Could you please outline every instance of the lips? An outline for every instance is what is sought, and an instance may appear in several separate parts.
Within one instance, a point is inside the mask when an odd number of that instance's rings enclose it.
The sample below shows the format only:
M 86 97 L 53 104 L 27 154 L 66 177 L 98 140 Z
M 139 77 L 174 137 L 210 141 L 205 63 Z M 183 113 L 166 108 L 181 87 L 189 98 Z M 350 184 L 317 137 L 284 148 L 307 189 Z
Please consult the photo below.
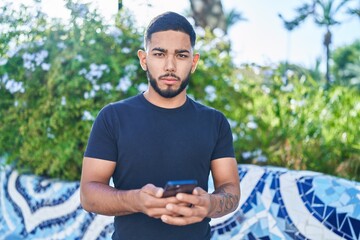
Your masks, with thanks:
M 180 81 L 180 78 L 174 74 L 167 74 L 160 76 L 159 79 L 164 80 L 169 80 Z
M 180 78 L 173 74 L 170 74 L 161 76 L 160 77 L 159 79 L 166 84 L 174 84 L 179 81 L 180 81 Z
M 173 78 L 169 79 L 170 78 L 163 78 L 161 79 L 160 79 L 162 83 L 169 86 L 171 85 L 175 85 L 177 84 L 178 80 Z
M 166 77 L 162 78 L 160 78 L 161 80 L 166 81 L 180 81 L 176 78 Z

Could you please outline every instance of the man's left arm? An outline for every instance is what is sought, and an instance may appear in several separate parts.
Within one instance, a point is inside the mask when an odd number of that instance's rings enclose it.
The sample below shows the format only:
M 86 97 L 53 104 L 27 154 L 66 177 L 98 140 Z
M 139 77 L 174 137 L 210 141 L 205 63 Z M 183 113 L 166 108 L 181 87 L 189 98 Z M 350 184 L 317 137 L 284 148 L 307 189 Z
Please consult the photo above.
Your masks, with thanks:
M 209 195 L 210 199 L 210 203 L 209 212 L 206 217 L 215 218 L 221 217 L 236 210 L 239 203 L 240 197 L 240 182 L 238 172 L 237 163 L 235 158 L 220 158 L 222 159 L 213 160 L 211 166 L 212 175 L 214 180 L 215 191 Z
M 214 218 L 221 217 L 236 210 L 240 199 L 240 184 L 236 159 L 234 158 L 220 158 L 211 161 L 211 170 L 214 181 L 215 190 L 211 195 L 204 190 L 198 187 L 193 192 L 193 194 L 186 194 L 180 193 L 176 195 L 177 199 L 188 204 L 186 206 L 177 204 L 169 204 L 165 207 L 179 216 L 176 217 L 164 215 L 160 218 L 166 223 L 176 225 L 186 225 L 202 221 L 205 217 Z M 187 206 L 191 205 L 191 207 Z

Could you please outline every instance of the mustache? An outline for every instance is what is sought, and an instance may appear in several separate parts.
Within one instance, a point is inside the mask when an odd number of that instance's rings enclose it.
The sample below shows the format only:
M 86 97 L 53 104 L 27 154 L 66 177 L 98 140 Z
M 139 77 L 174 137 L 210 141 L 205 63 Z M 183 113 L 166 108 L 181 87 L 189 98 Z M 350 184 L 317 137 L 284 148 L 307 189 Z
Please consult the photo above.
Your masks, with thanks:
M 180 81 L 181 80 L 180 77 L 179 77 L 176 75 L 172 73 L 166 73 L 168 74 L 161 75 L 159 78 L 159 79 L 167 77 L 171 77 L 175 78 Z

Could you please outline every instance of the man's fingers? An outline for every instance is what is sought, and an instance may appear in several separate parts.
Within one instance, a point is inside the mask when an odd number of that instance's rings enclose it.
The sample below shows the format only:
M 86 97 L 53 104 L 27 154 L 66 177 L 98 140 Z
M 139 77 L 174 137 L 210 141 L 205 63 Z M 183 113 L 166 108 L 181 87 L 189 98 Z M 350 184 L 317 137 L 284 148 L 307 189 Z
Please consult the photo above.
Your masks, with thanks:
M 198 195 L 207 194 L 207 192 L 201 188 L 199 187 L 197 187 L 193 190 L 193 194 Z
M 205 203 L 205 199 L 204 199 L 198 195 L 188 194 L 187 194 L 180 193 L 176 195 L 176 197 L 179 201 L 187 203 L 193 205 L 199 206 L 203 206 Z
M 166 207 L 167 210 L 170 211 L 175 214 L 178 215 L 185 217 L 188 217 L 197 216 L 202 218 L 206 216 L 207 213 L 205 208 L 204 208 L 200 206 L 192 205 L 188 205 L 188 204 L 184 206 L 185 205 L 175 204 L 167 204 Z
M 157 187 L 152 184 L 149 184 L 145 185 L 142 189 L 142 191 L 152 196 L 160 198 L 163 194 L 163 191 L 165 191 L 161 188 Z
M 166 207 L 166 209 L 172 212 L 177 214 L 177 215 L 189 217 L 193 215 L 193 210 L 188 206 L 172 204 L 167 204 Z
M 178 215 L 177 215 L 171 212 L 164 208 L 152 208 L 147 210 L 149 211 L 146 214 L 151 217 L 155 218 L 159 218 L 164 215 L 171 216 L 180 216 Z
M 142 204 L 144 208 L 143 211 L 147 213 L 149 209 L 155 208 L 161 208 L 165 209 L 166 204 L 171 203 L 179 203 L 179 200 L 174 197 L 164 198 L 162 198 L 163 193 L 163 189 L 155 186 L 152 184 L 146 184 L 140 191 L 140 196 Z M 161 213 L 159 214 L 163 214 L 165 213 Z M 151 215 L 153 215 L 152 212 Z
M 187 217 L 179 216 L 181 217 L 166 215 L 162 215 L 161 218 L 161 220 L 165 223 L 172 225 L 182 226 L 194 223 L 201 221 L 201 219 L 197 217 Z

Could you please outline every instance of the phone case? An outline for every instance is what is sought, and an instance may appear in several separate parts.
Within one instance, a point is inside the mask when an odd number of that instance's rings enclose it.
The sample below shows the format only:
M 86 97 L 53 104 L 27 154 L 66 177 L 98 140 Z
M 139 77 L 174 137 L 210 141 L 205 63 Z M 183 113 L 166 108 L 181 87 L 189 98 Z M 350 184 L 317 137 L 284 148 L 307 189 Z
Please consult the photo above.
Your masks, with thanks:
M 174 196 L 178 193 L 186 193 L 191 194 L 193 190 L 197 185 L 197 180 L 181 180 L 179 181 L 168 181 L 164 188 L 164 192 L 163 197 L 167 197 Z

